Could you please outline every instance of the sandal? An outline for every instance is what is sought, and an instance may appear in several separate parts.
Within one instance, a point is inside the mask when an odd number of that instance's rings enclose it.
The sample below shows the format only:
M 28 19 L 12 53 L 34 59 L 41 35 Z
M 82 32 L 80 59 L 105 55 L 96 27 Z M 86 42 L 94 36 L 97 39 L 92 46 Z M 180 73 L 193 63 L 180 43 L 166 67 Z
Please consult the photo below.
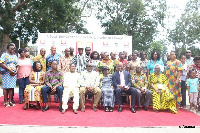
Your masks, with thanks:
M 8 107 L 9 109 L 10 105 L 7 101 L 7 103 L 5 103 L 5 107 Z

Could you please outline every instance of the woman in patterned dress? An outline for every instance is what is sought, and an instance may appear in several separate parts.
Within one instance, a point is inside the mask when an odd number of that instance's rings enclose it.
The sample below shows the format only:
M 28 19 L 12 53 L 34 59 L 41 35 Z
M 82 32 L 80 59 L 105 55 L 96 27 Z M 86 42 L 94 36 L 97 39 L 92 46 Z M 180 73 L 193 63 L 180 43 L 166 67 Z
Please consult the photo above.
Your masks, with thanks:
M 148 80 L 150 89 L 153 93 L 152 92 L 153 100 L 153 108 L 155 111 L 168 109 L 173 113 L 177 113 L 176 106 L 176 99 L 175 101 L 174 96 L 170 89 L 168 87 L 168 80 L 166 76 L 164 74 L 160 73 L 160 67 L 161 66 L 157 65 L 155 67 L 155 72 L 150 75 L 149 74 Z
M 39 61 L 35 61 L 37 62 L 34 62 L 33 66 L 33 70 L 30 75 L 29 78 L 29 80 L 30 84 L 26 87 L 24 91 L 25 105 L 23 109 L 26 110 L 28 106 L 28 102 L 32 101 L 36 101 L 37 103 L 36 108 L 38 111 L 39 107 L 39 101 L 41 104 L 42 100 L 41 89 L 44 85 L 45 73 L 44 71 L 40 71 L 42 70 L 42 66 L 40 62 Z
M 142 72 L 147 75 L 147 63 L 148 65 L 147 55 L 145 51 L 141 51 L 140 54 L 141 62 Z
M 102 68 L 103 70 L 102 69 L 103 73 L 103 77 L 101 91 L 102 89 L 102 102 L 106 113 L 107 112 L 113 112 L 114 104 L 115 103 L 114 92 L 112 84 L 112 77 L 113 76 L 109 75 L 109 68 L 106 66 L 105 66 Z
M 178 59 L 177 61 L 175 52 L 171 52 L 170 55 L 170 61 L 167 62 L 166 67 L 166 75 L 169 80 L 169 82 L 168 86 L 171 91 L 172 91 L 174 96 L 176 100 L 177 108 L 179 108 L 182 100 L 181 89 L 181 84 L 180 77 L 182 73 L 182 64 Z
M 13 90 L 16 86 L 16 84 L 17 76 L 16 76 L 18 68 L 18 59 L 16 55 L 14 54 L 15 46 L 13 43 L 9 43 L 7 46 L 7 52 L 3 53 L 0 60 L 0 66 L 1 66 L 7 70 L 7 72 L 6 73 L 1 75 L 2 79 L 2 86 L 4 94 L 4 105 L 7 107 L 14 106 L 16 105 L 12 103 L 12 99 L 13 93 L 12 88 Z M 8 94 L 9 96 L 9 103 L 8 100 Z
M 97 66 L 97 70 L 100 74 L 100 78 L 103 78 L 103 74 L 102 69 L 103 66 L 107 66 L 109 69 L 109 74 L 113 74 L 115 72 L 116 66 L 115 62 L 109 58 L 109 55 L 106 51 L 104 54 L 104 59 L 102 59 L 102 62 L 101 60 Z

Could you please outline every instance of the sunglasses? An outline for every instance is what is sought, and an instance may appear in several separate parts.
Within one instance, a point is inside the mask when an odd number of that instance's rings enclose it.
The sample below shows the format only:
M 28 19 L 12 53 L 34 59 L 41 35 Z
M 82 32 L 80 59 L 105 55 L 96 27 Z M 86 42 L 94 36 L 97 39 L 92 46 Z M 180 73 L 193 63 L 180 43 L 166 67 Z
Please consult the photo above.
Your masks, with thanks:
M 86 66 L 88 67 L 92 67 L 94 66 L 88 65 Z
M 11 48 L 11 50 L 15 50 L 17 48 Z
M 192 53 L 190 52 L 185 52 L 188 53 Z

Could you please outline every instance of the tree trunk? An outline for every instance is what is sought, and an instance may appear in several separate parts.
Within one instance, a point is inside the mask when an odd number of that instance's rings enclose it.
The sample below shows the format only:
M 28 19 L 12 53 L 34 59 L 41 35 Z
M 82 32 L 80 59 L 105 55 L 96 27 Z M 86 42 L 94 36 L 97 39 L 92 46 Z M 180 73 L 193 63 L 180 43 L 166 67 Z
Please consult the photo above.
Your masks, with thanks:
M 1 54 L 7 50 L 7 45 L 9 42 L 9 34 L 3 34 L 3 37 L 1 51 L 0 50 Z

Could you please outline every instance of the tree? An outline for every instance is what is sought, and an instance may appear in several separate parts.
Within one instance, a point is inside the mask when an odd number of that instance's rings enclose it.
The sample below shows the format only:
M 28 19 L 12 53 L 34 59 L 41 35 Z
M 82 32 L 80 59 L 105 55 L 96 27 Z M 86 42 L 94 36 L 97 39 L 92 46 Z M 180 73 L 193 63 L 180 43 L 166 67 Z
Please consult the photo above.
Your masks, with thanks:
M 163 59 L 163 61 L 167 51 L 167 48 L 163 41 L 155 41 L 150 44 L 150 49 L 147 51 L 151 52 L 154 51 L 158 51 Z M 149 57 L 150 55 L 152 53 L 149 53 Z
M 14 40 L 19 37 L 25 43 L 27 43 L 30 39 L 30 37 L 32 37 L 34 42 L 36 41 L 38 32 L 44 33 L 49 32 L 57 32 L 55 33 L 65 32 L 88 33 L 88 31 L 84 28 L 83 24 L 85 23 L 81 20 L 81 14 L 84 8 L 85 7 L 77 7 L 76 5 L 76 1 L 74 0 L 67 0 L 69 1 L 61 0 L 19 0 L 16 2 L 11 0 L 8 0 L 4 1 L 0 1 L 0 29 L 1 29 L 0 33 L 1 37 L 0 36 L 0 41 L 2 41 L 2 52 L 5 51 L 7 43 L 9 42 L 9 39 Z
M 150 43 L 154 40 L 154 36 L 157 32 L 157 29 L 156 29 L 159 24 L 163 27 L 163 21 L 165 17 L 166 4 L 165 0 L 145 0 L 144 2 L 141 0 L 113 0 L 109 1 L 105 0 L 100 0 L 97 2 L 99 6 L 98 9 L 97 18 L 101 21 L 102 25 L 105 29 L 105 34 L 114 35 L 123 35 L 123 34 L 132 36 L 133 49 L 141 50 L 150 48 Z
M 186 5 L 186 6 L 185 10 L 180 19 L 177 20 L 175 28 L 170 31 L 169 36 L 169 40 L 174 46 L 178 56 L 180 56 L 183 52 L 186 47 L 192 47 L 194 43 L 199 43 L 200 39 L 200 4 L 199 6 L 200 1 L 198 0 L 190 0 Z

